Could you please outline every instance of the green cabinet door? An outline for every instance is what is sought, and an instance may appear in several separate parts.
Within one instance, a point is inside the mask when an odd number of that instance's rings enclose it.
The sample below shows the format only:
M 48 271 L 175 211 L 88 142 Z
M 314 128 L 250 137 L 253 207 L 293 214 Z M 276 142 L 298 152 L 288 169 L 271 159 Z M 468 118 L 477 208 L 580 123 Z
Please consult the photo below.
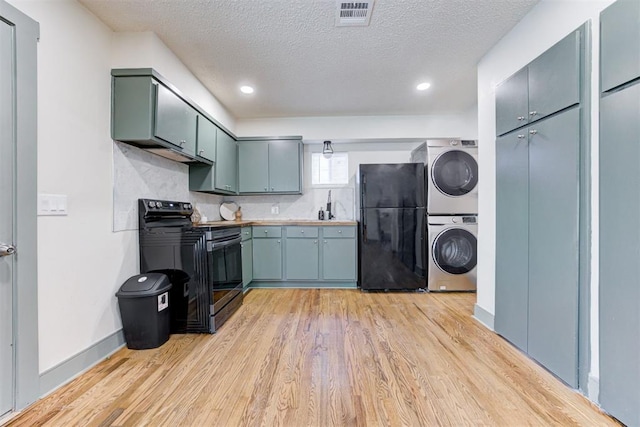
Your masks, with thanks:
M 525 67 L 499 85 L 496 89 L 496 131 L 497 135 L 502 135 L 514 129 L 527 124 L 529 115 L 528 104 L 528 69 Z
M 269 141 L 268 163 L 269 167 L 269 192 L 301 192 L 301 167 L 300 163 L 301 159 L 301 145 L 299 141 Z
M 542 118 L 580 102 L 580 38 L 581 30 L 577 30 L 558 42 L 529 64 L 528 69 L 528 82 L 529 122 Z
M 197 115 L 196 111 L 187 104 L 173 92 L 161 84 L 156 84 L 155 122 L 154 135 L 159 138 L 180 148 L 185 152 L 191 155 L 195 155 L 196 141 Z
M 215 179 L 215 189 L 221 192 L 234 194 L 237 193 L 237 145 L 234 139 L 224 132 L 219 131 L 217 137 L 216 156 Z
M 253 238 L 253 276 L 254 280 L 282 280 L 282 244 L 280 238 Z
M 197 156 L 204 158 L 213 162 L 216 160 L 216 145 L 218 128 L 209 120 L 202 115 L 198 115 L 197 120 L 197 143 L 196 152 Z
M 288 238 L 286 241 L 286 256 L 285 260 L 286 268 L 286 280 L 318 280 L 319 276 L 319 259 L 318 238 Z
M 529 355 L 538 361 L 572 387 L 577 388 L 578 372 L 578 301 L 579 279 L 579 198 L 580 108 L 577 107 L 529 126 L 529 155 L 529 306 L 528 349 Z
M 269 144 L 265 141 L 242 141 L 238 143 L 238 161 L 239 183 L 239 192 L 244 193 L 263 193 L 269 191 Z
M 249 240 L 242 240 L 242 269 L 243 289 L 246 290 L 253 279 L 253 242 L 250 238 Z
M 638 138 L 640 134 L 640 83 L 603 97 L 600 104 L 600 241 L 599 278 L 600 380 L 599 401 L 603 409 L 627 425 L 640 425 L 640 316 L 640 232 L 637 224 L 640 217 L 640 146 Z
M 496 145 L 496 252 L 495 331 L 524 351 L 527 352 L 528 306 L 528 226 L 529 196 L 528 192 L 529 182 L 529 158 L 528 133 L 526 128 L 497 138 Z
M 640 0 L 618 0 L 610 6 L 602 11 L 600 18 L 600 47 L 601 57 L 600 61 L 601 73 L 601 88 L 603 92 L 640 77 Z
M 326 238 L 322 240 L 322 255 L 323 259 L 322 268 L 322 277 L 326 280 L 335 280 L 356 281 L 356 242 L 355 238 L 342 239 Z

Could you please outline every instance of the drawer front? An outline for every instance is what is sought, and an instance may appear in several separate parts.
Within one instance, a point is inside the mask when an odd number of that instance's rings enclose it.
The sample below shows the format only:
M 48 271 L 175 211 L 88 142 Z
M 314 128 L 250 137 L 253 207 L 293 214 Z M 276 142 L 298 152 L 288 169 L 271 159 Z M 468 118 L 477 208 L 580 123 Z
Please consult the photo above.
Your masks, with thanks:
M 251 239 L 253 234 L 252 231 L 252 227 L 242 227 L 241 231 L 242 241 L 250 240 Z
M 355 231 L 355 227 L 351 226 L 332 226 L 326 227 L 326 225 L 323 229 L 323 238 L 355 238 L 356 233 Z
M 263 238 L 282 237 L 282 228 L 278 226 L 253 226 L 253 238 Z
M 286 227 L 287 233 L 288 238 L 318 238 L 318 227 L 300 226 L 290 226 Z

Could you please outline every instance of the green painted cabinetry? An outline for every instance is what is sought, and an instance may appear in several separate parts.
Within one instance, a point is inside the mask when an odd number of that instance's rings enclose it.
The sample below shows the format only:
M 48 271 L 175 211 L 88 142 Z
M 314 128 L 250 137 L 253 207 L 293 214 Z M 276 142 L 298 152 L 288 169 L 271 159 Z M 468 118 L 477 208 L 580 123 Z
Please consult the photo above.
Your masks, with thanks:
M 241 232 L 242 240 L 241 244 L 242 266 L 243 289 L 246 291 L 253 279 L 253 248 L 252 231 L 251 227 L 243 227 Z
M 356 286 L 357 258 L 356 226 L 253 226 L 253 268 L 254 272 L 253 277 L 258 286 L 282 287 L 293 286 L 304 286 L 313 287 L 319 284 L 323 286 Z M 271 282 L 260 285 L 260 281 Z
M 323 238 L 322 243 L 322 278 L 326 280 L 356 281 L 357 253 L 355 227 L 330 226 L 332 227 L 322 227 Z
M 238 165 L 239 173 L 239 192 L 245 194 L 278 193 L 301 193 L 302 184 L 302 148 L 301 139 L 274 139 L 265 138 L 261 139 L 242 139 L 238 141 L 239 149 Z
M 318 227 L 300 226 L 290 226 L 285 228 L 286 237 L 285 254 L 285 259 L 286 271 L 285 278 L 288 280 L 319 280 L 319 266 L 320 262 L 319 255 Z
M 600 54 L 601 80 L 599 158 L 599 236 L 599 402 L 603 409 L 626 425 L 640 426 L 640 312 L 640 234 L 636 225 L 640 214 L 640 4 L 637 0 L 618 0 L 601 13 Z
M 253 226 L 253 276 L 254 280 L 282 280 L 282 262 L 283 258 L 282 251 L 282 247 L 281 226 Z
M 209 159 L 196 159 L 197 110 L 181 96 L 177 90 L 164 82 L 149 69 L 133 70 L 116 70 L 112 71 L 112 90 L 111 133 L 114 140 L 125 142 L 174 160 L 210 163 Z
M 640 77 L 640 0 L 618 0 L 602 12 L 600 17 L 601 87 L 602 93 L 611 89 L 624 84 Z
M 230 136 L 224 132 L 218 132 L 216 151 L 215 184 L 215 189 L 223 193 L 227 193 L 236 194 L 238 190 L 237 162 L 238 156 L 236 141 Z
M 510 131 L 541 119 L 580 102 L 580 93 L 581 31 L 577 30 L 554 45 L 534 60 L 526 67 L 520 70 L 501 84 L 496 89 L 496 135 L 502 135 Z
M 585 89 L 581 85 L 581 70 L 585 65 L 580 46 L 587 28 L 586 24 L 553 46 L 498 88 L 496 102 L 497 121 L 496 158 L 496 257 L 495 330 L 572 387 L 579 387 L 579 350 L 581 274 L 581 245 L 588 231 L 583 224 L 584 206 L 588 206 L 582 193 L 585 182 L 581 170 L 588 168 L 588 156 L 583 155 L 583 128 L 587 128 L 588 113 L 580 103 Z M 529 113 L 519 126 L 511 119 L 519 102 L 499 96 L 518 92 L 525 79 Z
M 218 129 L 216 125 L 202 115 L 198 115 L 197 122 L 196 154 L 199 158 L 203 158 L 212 162 L 215 162 L 216 158 L 216 146 Z

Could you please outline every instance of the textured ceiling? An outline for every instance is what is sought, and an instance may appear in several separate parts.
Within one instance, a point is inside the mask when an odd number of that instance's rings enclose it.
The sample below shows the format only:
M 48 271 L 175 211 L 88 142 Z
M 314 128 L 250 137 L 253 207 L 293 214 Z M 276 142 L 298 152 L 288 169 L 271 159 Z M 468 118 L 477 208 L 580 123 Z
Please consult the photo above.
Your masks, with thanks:
M 238 118 L 357 115 L 399 115 L 455 113 L 466 111 L 476 104 L 476 64 L 488 50 L 528 12 L 539 0 L 376 0 L 369 27 L 335 27 L 336 1 L 327 0 L 79 0 L 114 31 L 154 31 L 207 88 Z M 242 83 L 256 87 L 256 92 L 250 96 L 241 94 L 238 89 Z M 419 93 L 414 88 L 421 81 L 432 82 L 430 90 Z

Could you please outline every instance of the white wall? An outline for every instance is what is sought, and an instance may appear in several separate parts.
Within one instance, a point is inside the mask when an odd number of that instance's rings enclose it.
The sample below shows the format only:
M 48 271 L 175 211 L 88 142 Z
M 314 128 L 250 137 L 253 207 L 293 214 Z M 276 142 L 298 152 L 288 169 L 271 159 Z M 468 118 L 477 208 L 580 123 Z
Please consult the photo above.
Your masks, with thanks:
M 362 139 L 459 137 L 467 139 L 477 139 L 478 112 L 475 107 L 464 114 L 456 115 L 396 116 L 365 116 L 343 117 L 307 117 L 256 119 L 238 119 L 236 123 L 236 136 L 245 136 L 268 135 L 276 136 L 293 135 L 302 135 L 305 140 Z
M 38 218 L 38 293 L 40 372 L 45 372 L 122 328 L 115 293 L 124 280 L 139 271 L 137 231 L 113 233 L 113 143 L 110 137 L 110 68 L 115 67 L 154 67 L 225 126 L 233 130 L 235 124 L 232 117 L 200 84 L 168 49 L 152 34 L 114 36 L 112 31 L 74 0 L 9 0 L 10 3 L 40 23 L 41 36 L 38 48 L 38 192 L 68 195 L 68 216 Z
M 481 180 L 479 188 L 479 214 L 482 219 L 479 223 L 478 291 L 476 304 L 493 315 L 495 311 L 495 117 L 495 86 L 517 71 L 587 20 L 591 20 L 592 39 L 591 124 L 591 142 L 592 227 L 591 316 L 591 376 L 598 378 L 598 263 L 598 161 L 599 61 L 599 12 L 614 0 L 543 0 L 520 22 L 478 63 L 478 121 L 479 143 L 479 176 L 492 178 Z

